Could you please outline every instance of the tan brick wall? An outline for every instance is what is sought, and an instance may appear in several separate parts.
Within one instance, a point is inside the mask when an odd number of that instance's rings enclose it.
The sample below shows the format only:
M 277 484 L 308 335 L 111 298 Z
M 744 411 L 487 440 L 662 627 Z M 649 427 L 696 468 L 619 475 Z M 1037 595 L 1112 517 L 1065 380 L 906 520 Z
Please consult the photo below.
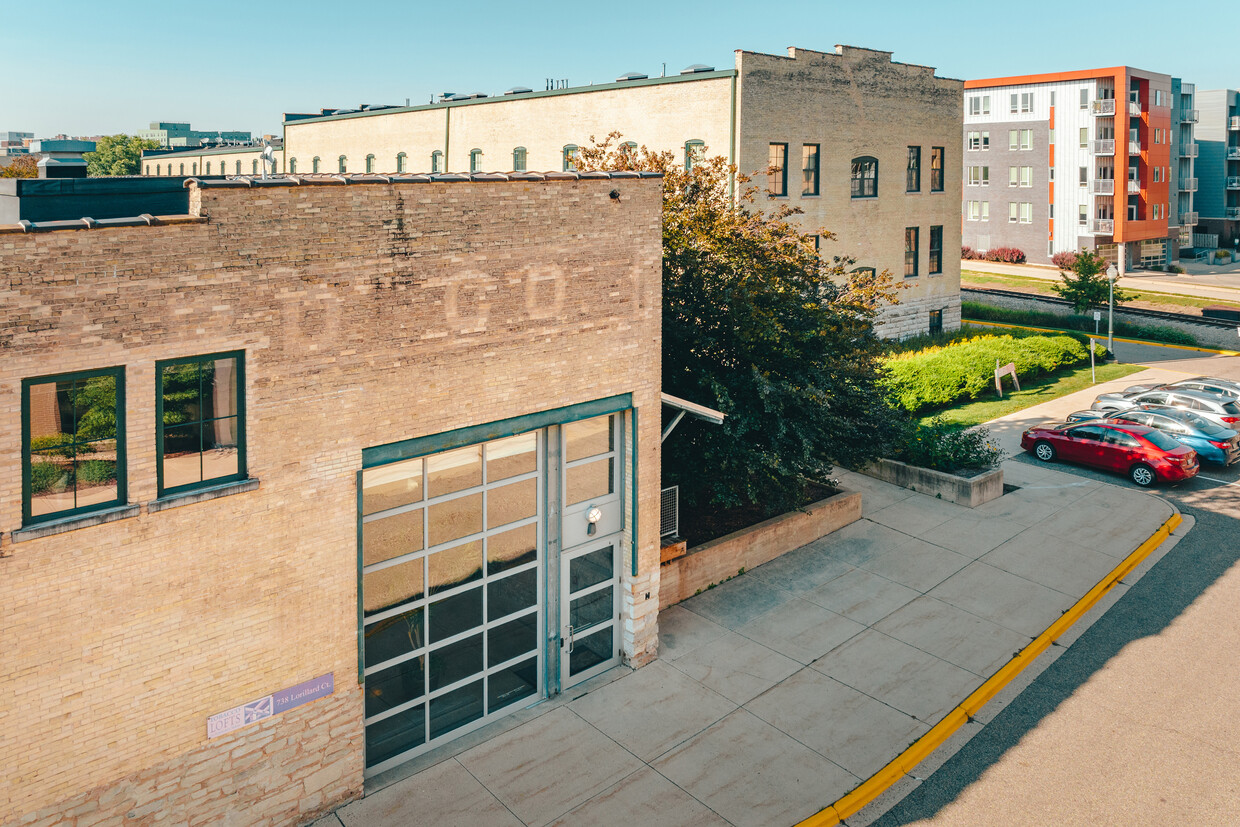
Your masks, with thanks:
M 5 645 L 0 651 L 5 700 L 0 706 L 0 819 L 86 806 L 115 814 L 127 800 L 166 821 L 222 820 L 232 811 L 238 823 L 285 823 L 360 792 L 362 707 L 357 681 L 355 482 L 363 448 L 628 392 L 640 408 L 640 577 L 628 585 L 625 651 L 638 664 L 654 650 L 653 606 L 657 605 L 661 183 L 655 179 L 537 183 L 384 184 L 193 190 L 190 207 L 210 218 L 205 224 L 0 235 L 4 321 L 0 337 L 0 497 L 0 605 L 4 606 Z M 116 365 L 126 366 L 129 501 L 145 505 L 156 497 L 154 360 L 234 349 L 246 350 L 248 468 L 258 490 L 14 544 L 9 533 L 21 526 L 20 383 L 23 378 Z M 327 672 L 335 674 L 336 693 L 231 736 L 206 740 L 207 716 Z M 270 732 L 276 761 L 247 759 L 244 745 Z

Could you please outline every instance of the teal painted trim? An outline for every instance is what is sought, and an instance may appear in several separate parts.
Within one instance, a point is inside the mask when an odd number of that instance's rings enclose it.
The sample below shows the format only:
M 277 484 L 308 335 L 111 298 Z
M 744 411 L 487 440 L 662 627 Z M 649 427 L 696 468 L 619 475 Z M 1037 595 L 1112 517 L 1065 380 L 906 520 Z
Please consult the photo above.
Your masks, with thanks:
M 734 78 L 737 73 L 734 69 L 658 78 L 608 83 L 515 95 L 502 95 L 465 101 L 455 101 L 353 113 L 287 120 L 283 122 L 285 126 L 355 118 L 388 115 L 414 111 L 422 111 L 463 106 L 484 105 L 511 101 L 604 91 L 633 87 Z
M 445 128 L 444 151 L 444 167 L 443 172 L 447 173 L 451 171 L 449 163 L 450 134 L 451 126 L 450 122 L 451 114 L 451 108 L 445 108 Z
M 245 351 L 239 350 L 165 360 L 157 360 L 155 365 L 156 441 L 157 497 L 164 497 L 212 487 L 221 484 L 248 479 L 246 437 L 246 408 Z M 163 467 L 164 451 L 164 431 L 163 374 L 164 368 L 180 364 L 201 363 L 225 359 L 235 359 L 235 371 L 237 414 L 237 473 L 219 477 L 214 477 L 178 486 L 165 487 Z M 199 386 L 199 396 L 200 402 L 203 394 L 200 375 Z M 214 417 L 215 420 L 229 417 Z
M 357 631 L 358 683 L 360 687 L 365 683 L 364 646 L 365 629 L 364 622 L 363 583 L 364 554 L 363 539 L 363 473 L 360 469 L 356 475 L 356 549 L 357 571 Z
M 638 495 L 639 487 L 639 465 L 638 412 L 637 408 L 632 408 L 632 420 L 633 424 L 632 447 L 633 452 L 631 493 L 632 527 L 632 576 L 637 578 L 639 571 L 638 555 L 639 549 Z
M 632 393 L 626 393 L 614 396 L 475 426 L 471 426 L 428 436 L 363 449 L 363 468 L 369 468 L 403 460 L 437 453 L 454 448 L 484 442 L 555 425 L 623 411 L 632 407 Z
M 730 106 L 729 141 L 729 164 L 737 166 L 736 153 L 736 137 L 738 129 L 737 118 L 737 73 L 733 71 L 731 79 Z M 731 175 L 729 181 L 729 198 L 735 198 L 735 175 Z

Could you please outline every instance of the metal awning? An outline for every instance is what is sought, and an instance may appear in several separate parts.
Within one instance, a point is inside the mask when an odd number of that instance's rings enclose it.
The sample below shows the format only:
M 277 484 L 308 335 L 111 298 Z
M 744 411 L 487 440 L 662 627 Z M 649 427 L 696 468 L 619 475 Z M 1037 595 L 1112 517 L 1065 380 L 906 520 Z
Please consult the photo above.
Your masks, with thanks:
M 684 417 L 686 414 L 717 425 L 722 424 L 726 415 L 722 412 L 661 392 L 661 403 L 678 410 L 675 416 L 662 432 L 661 442 L 665 440 Z

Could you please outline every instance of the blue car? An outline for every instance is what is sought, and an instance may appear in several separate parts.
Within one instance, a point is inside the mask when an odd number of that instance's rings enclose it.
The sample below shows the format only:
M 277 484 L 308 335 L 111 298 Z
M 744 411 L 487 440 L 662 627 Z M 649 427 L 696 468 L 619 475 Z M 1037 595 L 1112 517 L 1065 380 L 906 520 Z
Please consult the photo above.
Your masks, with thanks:
M 1191 412 L 1167 407 L 1145 406 L 1141 408 L 1111 414 L 1107 420 L 1150 426 L 1161 430 L 1180 442 L 1197 451 L 1200 460 L 1224 466 L 1228 466 L 1240 460 L 1240 434 L 1233 430 L 1225 428 Z

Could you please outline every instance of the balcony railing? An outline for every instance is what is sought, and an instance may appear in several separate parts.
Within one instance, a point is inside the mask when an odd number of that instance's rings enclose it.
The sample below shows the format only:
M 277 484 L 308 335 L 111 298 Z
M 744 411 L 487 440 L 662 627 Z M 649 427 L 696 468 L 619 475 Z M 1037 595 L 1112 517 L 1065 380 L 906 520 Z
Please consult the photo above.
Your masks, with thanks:
M 1179 226 L 1195 226 L 1198 222 L 1198 212 L 1186 212 L 1179 215 Z
M 1181 178 L 1179 181 L 1179 191 L 1184 192 L 1196 192 L 1198 189 L 1198 178 Z
M 1115 155 L 1115 141 L 1112 139 L 1099 139 L 1092 142 L 1093 153 L 1097 155 Z
M 1114 219 L 1093 219 L 1091 226 L 1091 230 L 1094 235 L 1112 235 L 1114 231 Z
M 1115 182 L 1114 179 L 1092 179 L 1090 187 L 1091 193 L 1097 195 L 1113 195 Z
M 1142 113 L 1142 109 L 1140 103 L 1135 101 L 1129 101 L 1128 106 L 1128 112 L 1130 116 L 1139 117 Z
M 1240 189 L 1240 177 L 1233 176 L 1225 178 L 1225 185 L 1226 189 Z
M 1130 157 L 1139 156 L 1141 152 L 1141 147 L 1139 141 L 1130 141 L 1128 143 L 1128 153 Z
M 1240 116 L 1231 116 L 1228 120 L 1228 129 L 1232 131 L 1240 131 Z
M 1181 144 L 1179 150 L 1179 155 L 1182 157 L 1193 158 L 1198 157 L 1199 148 L 1197 142 L 1186 144 Z
M 1127 180 L 1127 194 L 1139 194 L 1141 190 L 1141 185 L 1139 180 Z
M 1240 219 L 1240 207 L 1226 207 L 1224 211 L 1226 219 Z
M 1099 99 L 1093 101 L 1091 107 L 1093 115 L 1099 117 L 1115 115 L 1115 99 Z
M 1199 114 L 1198 110 L 1192 109 L 1181 110 L 1180 117 L 1181 123 L 1197 123 L 1199 118 Z
M 1229 146 L 1226 150 L 1226 156 L 1228 160 L 1240 159 L 1240 146 Z

